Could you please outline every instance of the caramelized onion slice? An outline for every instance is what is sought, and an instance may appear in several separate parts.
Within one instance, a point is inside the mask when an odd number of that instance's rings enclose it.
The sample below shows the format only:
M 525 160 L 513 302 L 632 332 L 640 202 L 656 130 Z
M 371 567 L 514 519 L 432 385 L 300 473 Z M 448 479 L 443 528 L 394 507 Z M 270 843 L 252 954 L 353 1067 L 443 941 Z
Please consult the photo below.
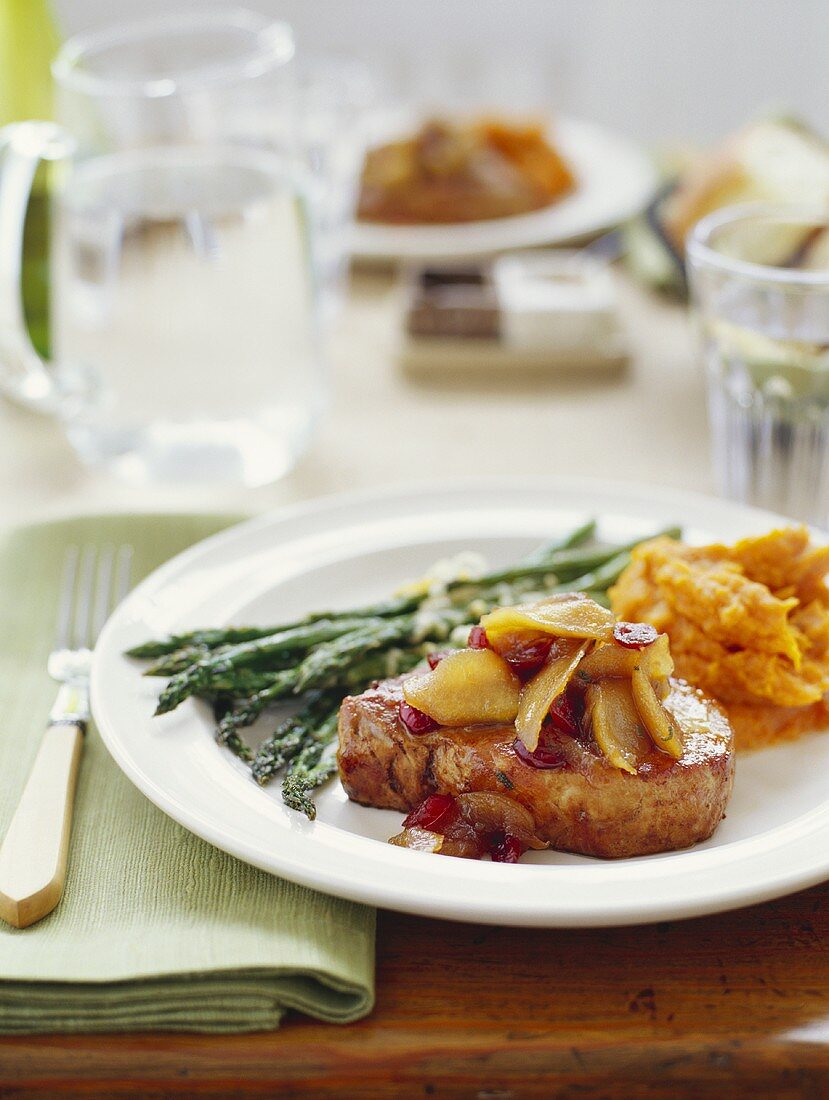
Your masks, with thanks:
M 550 846 L 535 835 L 535 820 L 530 813 L 523 805 L 503 794 L 492 792 L 468 792 L 457 796 L 462 815 L 478 832 L 489 833 L 500 831 L 519 840 L 524 847 L 539 850 Z
M 530 751 L 534 751 L 538 744 L 542 725 L 554 701 L 563 693 L 575 673 L 590 642 L 586 640 L 581 642 L 577 639 L 566 639 L 558 643 L 555 655 L 551 656 L 543 667 L 523 688 L 515 721 L 516 730 L 519 738 Z
M 503 659 L 490 649 L 465 649 L 448 654 L 435 668 L 410 677 L 403 683 L 403 694 L 406 702 L 424 713 L 442 726 L 452 727 L 501 722 L 513 722 L 518 711 L 521 682 Z
M 651 744 L 633 699 L 630 681 L 606 679 L 589 686 L 586 692 L 586 716 L 599 749 L 612 765 L 634 775 L 650 751 Z
M 677 725 L 663 706 L 650 680 L 643 670 L 639 669 L 633 671 L 631 681 L 632 695 L 636 708 L 653 743 L 658 749 L 677 759 L 681 758 L 683 750 L 682 739 Z
M 481 624 L 485 629 L 490 645 L 497 651 L 501 652 L 502 640 L 517 636 L 529 636 L 550 635 L 558 637 L 604 640 L 611 638 L 615 620 L 613 613 L 586 596 L 576 593 L 566 593 L 532 604 L 526 604 L 496 609 L 481 618 Z

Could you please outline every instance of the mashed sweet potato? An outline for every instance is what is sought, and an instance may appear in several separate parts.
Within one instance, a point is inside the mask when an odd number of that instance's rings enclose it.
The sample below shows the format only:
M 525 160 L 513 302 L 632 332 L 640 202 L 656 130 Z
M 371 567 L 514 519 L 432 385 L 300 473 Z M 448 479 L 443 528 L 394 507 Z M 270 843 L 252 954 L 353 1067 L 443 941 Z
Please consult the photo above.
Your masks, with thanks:
M 742 540 L 733 546 L 719 545 L 692 547 L 665 537 L 646 542 L 634 551 L 632 563 L 609 592 L 614 612 L 622 619 L 648 622 L 668 634 L 678 674 L 724 703 L 734 726 L 738 747 L 757 747 L 829 724 L 829 591 L 824 580 L 829 568 L 829 547 L 812 547 L 806 527 L 793 527 Z

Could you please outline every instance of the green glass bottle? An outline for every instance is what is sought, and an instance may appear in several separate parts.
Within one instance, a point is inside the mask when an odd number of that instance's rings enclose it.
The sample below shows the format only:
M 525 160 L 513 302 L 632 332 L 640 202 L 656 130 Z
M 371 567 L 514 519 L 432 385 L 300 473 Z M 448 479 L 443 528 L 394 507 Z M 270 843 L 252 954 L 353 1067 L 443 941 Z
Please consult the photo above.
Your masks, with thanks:
M 0 0 L 0 125 L 28 119 L 51 119 L 53 91 L 50 66 L 59 46 L 59 37 L 49 0 Z M 33 344 L 44 358 L 49 357 L 49 285 L 48 281 L 50 220 L 48 194 L 48 166 L 42 166 L 38 171 L 24 227 L 23 294 L 24 312 Z

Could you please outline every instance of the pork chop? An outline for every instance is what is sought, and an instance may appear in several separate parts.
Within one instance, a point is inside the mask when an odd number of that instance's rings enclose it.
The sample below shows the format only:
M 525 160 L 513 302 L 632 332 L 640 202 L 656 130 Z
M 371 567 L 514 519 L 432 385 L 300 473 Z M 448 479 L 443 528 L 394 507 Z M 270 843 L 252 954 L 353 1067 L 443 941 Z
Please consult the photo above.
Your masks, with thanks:
M 358 696 L 346 697 L 340 709 L 338 765 L 342 783 L 350 799 L 372 807 L 410 811 L 430 794 L 487 791 L 505 793 L 525 806 L 534 817 L 537 835 L 556 849 L 605 858 L 631 857 L 688 847 L 709 837 L 723 817 L 733 783 L 733 735 L 726 716 L 716 704 L 681 680 L 672 680 L 664 705 L 683 730 L 683 753 L 678 761 L 655 749 L 633 775 L 608 763 L 588 734 L 578 738 L 546 728 L 544 757 L 558 766 L 536 768 L 515 751 L 516 732 L 512 725 L 440 728 L 420 736 L 410 733 L 398 717 L 404 677 L 381 682 Z

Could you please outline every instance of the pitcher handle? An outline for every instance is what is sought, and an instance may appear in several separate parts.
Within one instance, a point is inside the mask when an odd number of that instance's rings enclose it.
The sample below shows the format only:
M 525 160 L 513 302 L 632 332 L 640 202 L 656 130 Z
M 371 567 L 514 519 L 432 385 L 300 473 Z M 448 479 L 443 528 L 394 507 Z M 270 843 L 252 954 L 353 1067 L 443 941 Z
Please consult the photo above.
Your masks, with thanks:
M 30 339 L 23 310 L 22 276 L 24 224 L 35 175 L 41 161 L 53 161 L 66 156 L 70 146 L 67 133 L 55 123 L 43 121 L 27 121 L 9 125 L 0 130 L 0 392 L 29 407 L 42 411 L 53 411 L 58 399 L 52 373 L 36 351 Z

